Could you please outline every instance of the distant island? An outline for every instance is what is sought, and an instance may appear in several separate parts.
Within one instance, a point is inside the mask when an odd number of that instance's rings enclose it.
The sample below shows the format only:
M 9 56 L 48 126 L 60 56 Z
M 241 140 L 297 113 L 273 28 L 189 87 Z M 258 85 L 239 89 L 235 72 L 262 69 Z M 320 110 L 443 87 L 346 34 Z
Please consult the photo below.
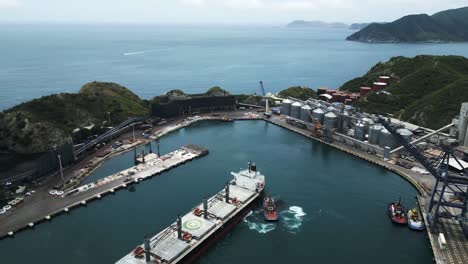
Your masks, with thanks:
M 354 106 L 368 113 L 385 114 L 389 113 L 399 119 L 433 129 L 439 128 L 450 123 L 452 118 L 458 114 L 461 103 L 468 101 L 468 59 L 461 56 L 433 56 L 421 55 L 413 58 L 401 57 L 395 57 L 386 62 L 375 65 L 363 76 L 350 80 L 341 86 L 340 90 L 355 92 L 359 92 L 361 87 L 372 87 L 381 75 L 390 77 L 389 86 L 381 91 L 374 91 L 357 101 Z
M 338 22 L 331 22 L 331 23 L 320 21 L 310 21 L 300 20 L 296 20 L 286 25 L 287 28 L 348 28 L 348 25 L 344 23 Z
M 354 23 L 350 25 L 340 22 L 325 22 L 316 20 L 314 21 L 296 20 L 286 25 L 287 28 L 334 28 L 345 29 L 356 30 L 360 30 L 373 23 Z
M 349 28 L 351 30 L 360 30 L 370 25 L 371 24 L 373 23 L 354 23 L 350 25 Z
M 461 42 L 468 41 L 468 7 L 454 9 L 440 12 L 430 16 L 426 14 L 412 15 L 406 16 L 390 23 L 381 24 L 373 23 L 346 38 L 347 40 L 365 42 L 385 42 L 389 43 L 402 42 Z

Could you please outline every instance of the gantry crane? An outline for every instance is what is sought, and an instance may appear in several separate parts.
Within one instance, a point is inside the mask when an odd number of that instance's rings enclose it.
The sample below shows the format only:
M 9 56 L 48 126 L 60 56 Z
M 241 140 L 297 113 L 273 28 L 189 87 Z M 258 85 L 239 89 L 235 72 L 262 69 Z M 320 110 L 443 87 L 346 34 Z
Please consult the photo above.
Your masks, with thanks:
M 468 187 L 468 172 L 453 153 L 453 151 L 449 144 L 443 145 L 443 153 L 440 160 L 433 164 L 412 144 L 397 132 L 397 128 L 392 125 L 390 121 L 385 120 L 383 117 L 379 117 L 379 122 L 392 134 L 396 141 L 400 144 L 421 163 L 424 167 L 436 180 L 429 205 L 427 218 L 431 232 L 438 232 L 437 224 L 440 218 L 452 219 L 458 221 L 464 230 L 465 234 L 468 239 L 468 221 L 467 217 Z M 452 159 L 462 168 L 463 174 L 457 175 L 449 171 L 449 160 Z

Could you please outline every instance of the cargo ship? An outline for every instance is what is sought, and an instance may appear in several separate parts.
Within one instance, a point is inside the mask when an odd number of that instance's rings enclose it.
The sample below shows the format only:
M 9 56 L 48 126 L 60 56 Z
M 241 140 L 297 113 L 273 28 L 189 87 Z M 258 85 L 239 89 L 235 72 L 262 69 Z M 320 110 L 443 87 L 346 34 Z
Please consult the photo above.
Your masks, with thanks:
M 203 202 L 194 207 L 193 210 L 183 216 L 178 216 L 176 221 L 156 235 L 151 238 L 145 238 L 144 243 L 115 263 L 118 264 L 141 264 L 154 263 L 158 264 L 191 263 L 201 256 L 204 252 L 218 240 L 228 233 L 250 210 L 256 201 L 262 194 L 265 187 L 265 176 L 260 173 L 257 169 L 255 163 L 249 162 L 248 169 L 242 170 L 238 172 L 231 172 L 233 179 L 226 184 L 225 188 L 213 196 L 207 199 L 203 199 Z
M 264 219 L 267 221 L 277 221 L 279 220 L 279 216 L 276 205 L 275 200 L 270 196 L 264 198 L 263 207 Z

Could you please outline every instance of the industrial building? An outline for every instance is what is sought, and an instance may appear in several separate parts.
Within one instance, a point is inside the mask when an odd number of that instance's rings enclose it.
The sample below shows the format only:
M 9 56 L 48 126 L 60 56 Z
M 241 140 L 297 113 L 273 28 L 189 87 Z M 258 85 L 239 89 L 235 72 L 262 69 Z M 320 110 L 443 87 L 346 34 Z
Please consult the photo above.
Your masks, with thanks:
M 164 118 L 167 118 L 179 116 L 188 116 L 194 114 L 201 113 L 205 113 L 215 111 L 223 110 L 227 111 L 235 109 L 236 101 L 233 95 L 210 96 L 203 94 L 192 94 L 179 98 L 175 98 L 166 103 L 159 102 L 151 104 L 151 111 L 153 116 Z

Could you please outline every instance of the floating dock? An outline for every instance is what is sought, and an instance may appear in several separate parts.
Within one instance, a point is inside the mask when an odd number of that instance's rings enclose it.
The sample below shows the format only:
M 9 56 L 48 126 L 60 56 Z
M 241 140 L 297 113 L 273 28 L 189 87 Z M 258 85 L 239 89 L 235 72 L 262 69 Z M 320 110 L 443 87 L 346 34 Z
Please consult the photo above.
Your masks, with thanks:
M 101 179 L 95 182 L 81 186 L 67 192 L 61 196 L 50 197 L 47 201 L 47 205 L 43 207 L 40 214 L 28 215 L 23 216 L 19 215 L 15 219 L 14 211 L 4 215 L 0 216 L 3 223 L 0 227 L 0 238 L 11 236 L 21 230 L 33 227 L 40 222 L 50 220 L 55 216 L 64 213 L 68 213 L 71 209 L 86 205 L 90 202 L 102 199 L 105 195 L 115 193 L 117 190 L 125 188 L 131 185 L 160 174 L 194 159 L 201 157 L 208 154 L 208 149 L 195 145 L 188 145 L 175 151 L 169 153 L 160 157 L 156 154 L 151 153 L 139 158 L 139 164 L 127 169 Z M 26 208 L 21 209 L 26 210 Z
M 181 217 L 179 216 L 176 221 L 156 235 L 151 238 L 145 238 L 144 243 L 115 263 L 118 264 L 128 264 L 165 263 L 169 264 L 182 263 L 190 263 L 197 259 L 205 250 L 220 238 L 224 236 L 227 232 L 247 214 L 254 201 L 259 197 L 263 191 L 265 183 L 265 179 L 263 175 L 256 171 L 255 165 L 249 165 L 249 170 L 244 170 L 237 173 L 232 173 L 234 179 L 226 185 L 225 189 L 194 207 L 192 211 Z

